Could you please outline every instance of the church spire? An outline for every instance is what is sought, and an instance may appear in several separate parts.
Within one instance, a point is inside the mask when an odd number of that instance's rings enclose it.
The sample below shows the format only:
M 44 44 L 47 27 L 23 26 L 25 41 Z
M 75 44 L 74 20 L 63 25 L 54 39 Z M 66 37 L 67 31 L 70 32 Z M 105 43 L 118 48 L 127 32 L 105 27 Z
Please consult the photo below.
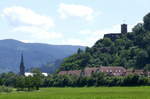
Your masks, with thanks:
M 23 54 L 22 52 L 21 56 L 20 69 L 20 75 L 24 75 L 25 73 L 25 68 L 24 63 Z

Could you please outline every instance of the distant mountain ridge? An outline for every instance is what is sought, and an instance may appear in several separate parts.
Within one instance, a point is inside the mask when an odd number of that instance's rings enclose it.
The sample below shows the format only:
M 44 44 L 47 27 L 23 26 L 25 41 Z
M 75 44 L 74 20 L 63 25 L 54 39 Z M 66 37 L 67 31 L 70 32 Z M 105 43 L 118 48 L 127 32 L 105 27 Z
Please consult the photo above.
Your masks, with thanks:
M 27 69 L 35 67 L 39 67 L 43 66 L 43 65 L 48 63 L 50 64 L 54 64 L 53 62 L 57 61 L 58 60 L 62 60 L 62 59 L 75 53 L 76 53 L 78 48 L 84 49 L 86 47 L 81 46 L 63 45 L 53 45 L 38 43 L 24 43 L 20 41 L 12 39 L 7 39 L 3 40 L 0 40 L 0 73 L 5 72 L 11 71 L 16 72 L 18 72 L 19 68 L 20 60 L 20 56 L 23 51 L 24 56 L 24 60 L 26 68 Z

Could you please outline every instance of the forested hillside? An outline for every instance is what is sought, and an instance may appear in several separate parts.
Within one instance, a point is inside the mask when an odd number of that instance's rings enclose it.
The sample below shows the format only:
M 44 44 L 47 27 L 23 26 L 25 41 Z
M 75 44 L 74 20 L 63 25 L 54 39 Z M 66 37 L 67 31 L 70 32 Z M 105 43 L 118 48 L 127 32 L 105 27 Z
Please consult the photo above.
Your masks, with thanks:
M 122 35 L 118 38 L 114 40 L 113 40 L 110 38 L 104 38 L 97 41 L 94 46 L 90 48 L 86 48 L 86 49 L 87 50 L 83 51 L 79 49 L 77 54 L 75 54 L 65 59 L 64 60 L 60 69 L 61 70 L 66 70 L 81 69 L 88 66 L 88 67 L 103 66 L 122 66 L 126 68 L 146 69 L 150 69 L 150 13 L 148 13 L 143 19 L 143 23 L 139 23 L 133 28 L 132 32 Z
M 20 58 L 22 51 L 24 55 L 24 63 L 27 71 L 28 70 L 32 68 L 40 67 L 43 72 L 47 72 L 51 73 L 54 72 L 60 65 L 62 59 L 63 61 L 63 58 L 67 57 L 73 54 L 80 48 L 84 50 L 84 47 L 80 46 L 62 45 L 53 45 L 38 43 L 23 43 L 23 42 L 11 39 L 7 39 L 3 40 L 0 40 L 0 73 L 4 72 L 8 72 L 10 71 L 14 72 L 18 72 L 20 63 L 21 56 Z

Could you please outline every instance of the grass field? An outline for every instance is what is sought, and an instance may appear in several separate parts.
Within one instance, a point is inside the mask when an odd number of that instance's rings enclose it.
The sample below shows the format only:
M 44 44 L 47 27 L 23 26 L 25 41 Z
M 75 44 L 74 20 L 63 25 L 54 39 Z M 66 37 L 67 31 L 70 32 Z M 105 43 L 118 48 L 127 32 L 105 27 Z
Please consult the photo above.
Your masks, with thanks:
M 98 87 L 96 88 L 92 87 L 90 88 L 43 88 L 39 91 L 33 92 L 20 92 L 4 93 L 0 93 L 0 99 L 150 99 L 150 87 L 109 87 L 111 88 L 105 87 Z

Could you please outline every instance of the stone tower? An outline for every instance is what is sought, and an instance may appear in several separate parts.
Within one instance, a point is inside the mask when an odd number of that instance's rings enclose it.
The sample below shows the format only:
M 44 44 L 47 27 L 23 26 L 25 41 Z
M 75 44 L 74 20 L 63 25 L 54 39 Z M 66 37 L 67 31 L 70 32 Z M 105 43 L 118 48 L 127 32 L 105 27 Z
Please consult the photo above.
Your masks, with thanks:
M 128 32 L 127 28 L 127 24 L 121 24 L 121 33 L 124 34 Z
M 21 58 L 20 67 L 20 75 L 24 75 L 25 73 L 25 69 L 23 57 L 23 54 L 21 54 Z

